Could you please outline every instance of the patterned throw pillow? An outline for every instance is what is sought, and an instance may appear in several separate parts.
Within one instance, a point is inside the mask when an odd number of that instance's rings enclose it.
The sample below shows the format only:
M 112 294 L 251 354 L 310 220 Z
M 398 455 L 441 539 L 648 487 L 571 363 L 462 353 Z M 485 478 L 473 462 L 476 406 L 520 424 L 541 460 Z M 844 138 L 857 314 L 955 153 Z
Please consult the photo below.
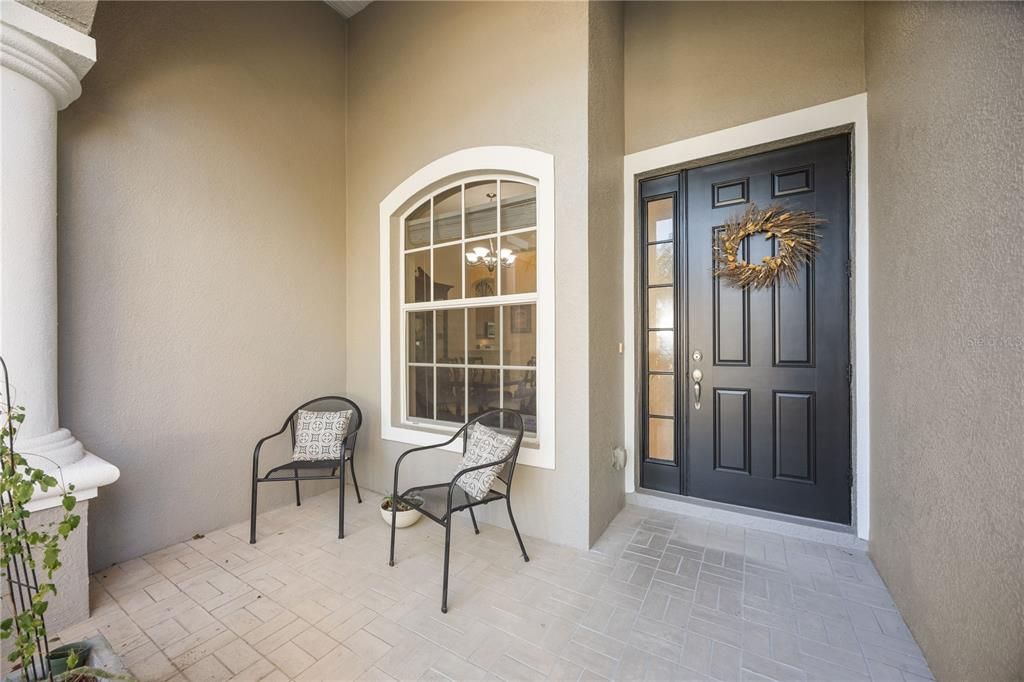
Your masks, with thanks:
M 293 454 L 293 461 L 305 461 L 336 460 L 341 458 L 344 441 L 352 415 L 352 411 L 328 412 L 299 410 L 295 419 L 295 444 Z
M 499 432 L 478 423 L 470 426 L 468 430 L 466 450 L 459 464 L 459 470 L 489 462 L 500 461 L 508 455 L 515 443 L 516 438 Z M 482 499 L 490 489 L 496 476 L 504 465 L 500 464 L 490 467 L 482 468 L 466 474 L 458 480 L 458 485 L 476 500 Z

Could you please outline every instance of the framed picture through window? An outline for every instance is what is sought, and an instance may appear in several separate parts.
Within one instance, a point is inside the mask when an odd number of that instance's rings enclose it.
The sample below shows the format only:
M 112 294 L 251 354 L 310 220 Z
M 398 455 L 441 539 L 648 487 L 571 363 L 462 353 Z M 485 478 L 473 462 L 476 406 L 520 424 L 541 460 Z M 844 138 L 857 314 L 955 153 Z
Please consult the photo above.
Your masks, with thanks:
M 510 311 L 511 317 L 511 332 L 514 334 L 527 334 L 532 333 L 533 329 L 532 318 L 533 306 L 513 306 Z

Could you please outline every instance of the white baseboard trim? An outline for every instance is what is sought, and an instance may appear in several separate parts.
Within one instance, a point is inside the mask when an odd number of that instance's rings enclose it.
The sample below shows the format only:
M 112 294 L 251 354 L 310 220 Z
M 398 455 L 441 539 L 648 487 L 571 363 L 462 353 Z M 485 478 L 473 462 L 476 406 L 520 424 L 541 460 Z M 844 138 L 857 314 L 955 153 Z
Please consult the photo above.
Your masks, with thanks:
M 769 512 L 765 512 L 698 500 L 667 497 L 641 492 L 626 493 L 626 503 L 634 506 L 679 514 L 737 526 L 753 530 L 774 533 L 800 539 L 851 549 L 867 551 L 868 543 L 849 530 L 836 530 L 816 524 L 832 525 Z

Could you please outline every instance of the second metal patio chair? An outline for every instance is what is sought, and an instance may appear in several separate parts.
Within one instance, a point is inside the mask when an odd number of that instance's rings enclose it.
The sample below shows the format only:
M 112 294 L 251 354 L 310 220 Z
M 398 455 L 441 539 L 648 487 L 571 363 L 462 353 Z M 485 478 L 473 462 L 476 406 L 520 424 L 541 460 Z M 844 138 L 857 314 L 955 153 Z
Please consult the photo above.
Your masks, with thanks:
M 524 431 L 523 421 L 520 413 L 507 409 L 495 409 L 487 412 L 470 421 L 456 432 L 449 440 L 439 444 L 419 447 L 405 451 L 395 463 L 393 493 L 396 499 L 416 508 L 426 517 L 445 528 L 443 583 L 441 612 L 447 614 L 447 604 L 452 516 L 456 512 L 468 509 L 476 535 L 480 533 L 473 508 L 499 500 L 505 500 L 510 522 L 521 550 L 524 561 L 528 562 L 529 558 L 512 512 L 510 498 L 513 477 Z M 406 457 L 414 453 L 444 447 L 463 437 L 462 450 L 465 455 L 468 439 L 469 428 L 476 424 L 481 424 L 515 438 L 514 444 L 506 455 L 498 459 L 458 470 L 449 481 L 423 486 L 416 486 L 399 493 L 399 468 Z M 502 484 L 503 490 L 490 490 L 480 499 L 475 499 L 458 485 L 460 479 L 468 473 L 495 465 L 503 466 L 494 480 L 495 484 Z M 389 566 L 394 566 L 395 550 L 395 520 L 397 505 L 393 500 Z
M 278 431 L 259 440 L 255 447 L 253 455 L 250 531 L 250 545 L 256 542 L 257 493 L 259 483 L 294 481 L 296 505 L 301 506 L 299 481 L 310 480 L 339 480 L 339 539 L 344 538 L 345 462 L 349 463 L 358 503 L 362 502 L 354 467 L 354 456 L 358 430 L 363 423 L 361 410 L 352 400 L 339 396 L 324 396 L 307 402 L 292 411 Z M 300 410 L 316 412 L 331 412 L 352 411 L 340 458 L 311 461 L 292 461 L 269 469 L 264 477 L 259 477 L 259 458 L 263 444 L 289 430 L 293 451 L 295 447 L 296 416 Z M 299 475 L 299 470 L 322 471 L 330 470 L 329 474 Z M 275 475 L 275 473 L 291 471 L 292 475 Z

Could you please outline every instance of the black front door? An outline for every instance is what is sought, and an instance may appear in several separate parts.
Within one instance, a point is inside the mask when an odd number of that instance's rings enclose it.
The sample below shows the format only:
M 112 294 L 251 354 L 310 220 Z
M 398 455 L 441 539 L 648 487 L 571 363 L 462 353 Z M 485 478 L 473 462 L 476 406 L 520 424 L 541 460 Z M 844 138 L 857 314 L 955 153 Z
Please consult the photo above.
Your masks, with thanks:
M 645 329 L 642 482 L 645 487 L 749 507 L 850 524 L 849 241 L 849 138 L 844 135 L 672 174 L 641 183 L 642 263 L 645 299 L 641 319 Z M 760 290 L 736 288 L 713 275 L 713 239 L 727 219 L 743 212 L 751 202 L 762 208 L 771 204 L 811 211 L 826 221 L 820 229 L 820 252 L 811 265 L 802 269 L 797 285 L 782 283 Z M 774 241 L 755 236 L 744 241 L 742 257 L 753 264 L 773 253 Z

